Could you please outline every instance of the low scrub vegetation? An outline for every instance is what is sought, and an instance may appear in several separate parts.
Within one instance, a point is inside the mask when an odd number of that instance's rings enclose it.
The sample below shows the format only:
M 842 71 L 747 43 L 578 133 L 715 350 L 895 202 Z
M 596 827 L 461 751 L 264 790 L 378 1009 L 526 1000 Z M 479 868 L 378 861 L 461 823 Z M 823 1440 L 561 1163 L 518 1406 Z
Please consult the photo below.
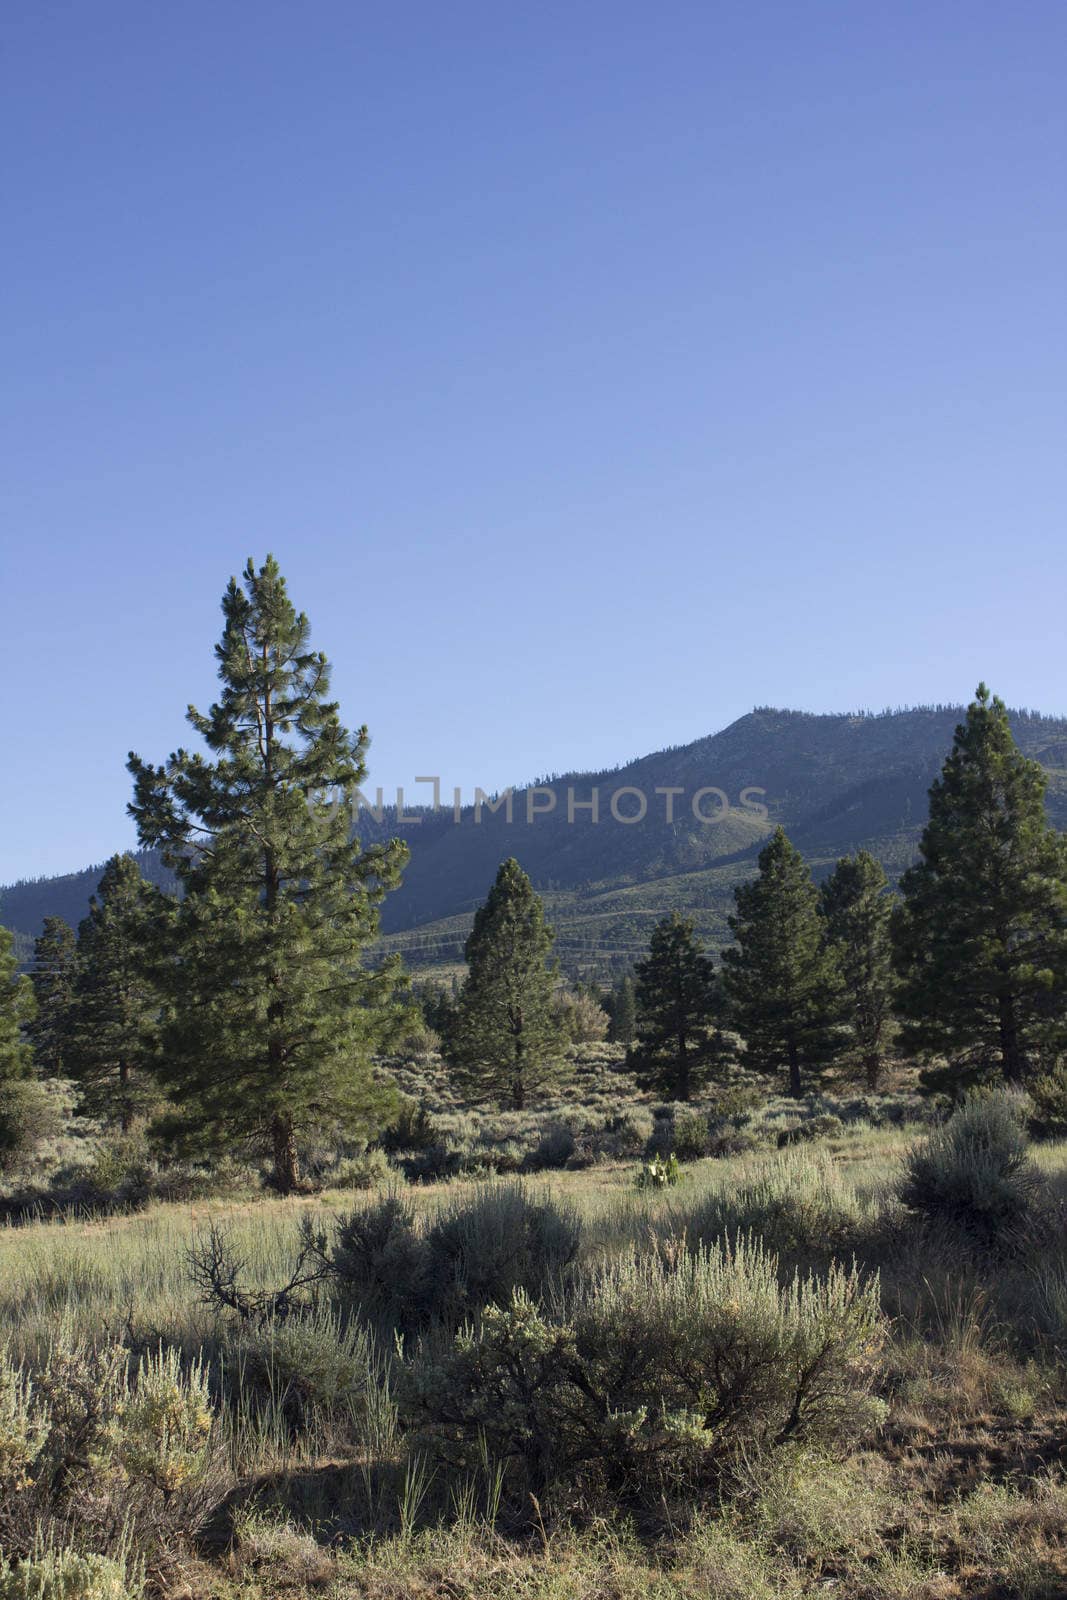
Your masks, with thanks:
M 740 1465 L 796 1443 L 839 1449 L 869 1430 L 881 1413 L 869 1392 L 883 1330 L 876 1283 L 834 1266 L 826 1276 L 779 1285 L 775 1260 L 757 1243 L 745 1240 L 693 1254 L 668 1251 L 627 1255 L 583 1277 L 542 1309 L 521 1289 L 459 1332 L 445 1350 L 431 1342 L 420 1347 L 406 1380 L 405 1402 L 420 1446 L 455 1472 L 474 1473 L 487 1457 L 502 1470 L 510 1501 L 518 1509 L 537 1501 L 553 1507 L 691 1506 L 722 1494 L 724 1482 Z
M 1058 1447 L 1067 1413 L 1061 1354 L 1067 1335 L 1067 1256 L 1061 1224 L 1067 1151 L 1029 1143 L 1018 1097 L 974 1097 L 934 1129 L 840 1115 L 843 1132 L 716 1158 L 656 1156 L 678 1181 L 639 1188 L 646 1144 L 627 1161 L 448 1185 L 405 1185 L 394 1171 L 384 1191 L 281 1201 L 213 1200 L 208 1217 L 171 1203 L 99 1224 L 31 1221 L 0 1236 L 0 1595 L 117 1600 L 183 1587 L 199 1595 L 331 1591 L 369 1596 L 546 1594 L 797 1596 L 824 1593 L 830 1580 L 851 1597 L 1059 1595 L 1067 1582 L 1064 1485 Z M 742 1099 L 705 1112 L 710 1121 L 753 1115 Z M 832 1114 L 814 1100 L 788 1126 Z

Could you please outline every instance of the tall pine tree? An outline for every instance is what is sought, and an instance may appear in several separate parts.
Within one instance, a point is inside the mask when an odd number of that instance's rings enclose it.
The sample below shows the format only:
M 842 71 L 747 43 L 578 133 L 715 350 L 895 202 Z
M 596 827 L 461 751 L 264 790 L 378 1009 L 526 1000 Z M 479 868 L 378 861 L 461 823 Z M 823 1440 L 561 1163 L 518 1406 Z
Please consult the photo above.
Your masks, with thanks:
M 309 1129 L 368 1134 L 387 1116 L 396 1096 L 374 1073 L 373 1054 L 392 1038 L 403 1013 L 396 1000 L 399 963 L 366 966 L 363 951 L 377 937 L 380 902 L 398 880 L 407 852 L 400 841 L 362 850 L 354 831 L 359 787 L 366 775 L 367 730 L 348 733 L 330 696 L 327 657 L 310 647 L 308 619 L 295 611 L 276 561 L 270 556 L 258 571 L 250 560 L 240 582 L 232 579 L 223 600 L 224 630 L 215 652 L 223 691 L 206 716 L 190 706 L 187 719 L 208 747 L 208 756 L 180 749 L 160 768 L 129 757 L 136 790 L 131 808 L 143 845 L 160 847 L 185 891 L 175 913 L 173 960 L 161 967 L 168 998 L 162 1037 L 162 1077 L 178 1109 L 186 1142 L 212 1146 L 234 1141 L 270 1151 L 275 1185 L 286 1194 L 299 1186 L 299 1141 Z
M 511 858 L 502 863 L 488 897 L 478 910 L 465 948 L 468 970 L 447 1042 L 447 1059 L 470 1099 L 493 1100 L 522 1110 L 532 1094 L 557 1077 L 566 1042 L 554 998 L 556 967 L 550 960 L 554 934 L 545 922 L 543 905 L 517 861 Z
M 1023 756 L 1013 740 L 1005 704 L 982 684 L 956 731 L 952 750 L 930 792 L 929 818 L 920 843 L 920 861 L 902 877 L 903 903 L 894 922 L 894 941 L 902 980 L 898 1004 L 903 1021 L 901 1044 L 924 1057 L 946 1056 L 954 1072 L 997 1070 L 1008 1082 L 1020 1082 L 1036 1065 L 1050 1065 L 1064 1045 L 1067 1032 L 1067 856 L 1063 839 L 1049 826 L 1043 803 L 1047 778 L 1038 763 Z
M 40 1089 L 34 1080 L 31 1049 L 25 1038 L 25 1031 L 33 1016 L 35 1005 L 30 979 L 19 974 L 12 933 L 0 926 L 0 1164 L 6 1164 L 7 1160 L 23 1147 L 39 1113 Z
M 636 1024 L 632 1060 L 641 1078 L 657 1092 L 685 1102 L 705 1078 L 712 1063 L 723 1056 L 722 1038 L 715 1025 L 720 1000 L 713 965 L 696 933 L 693 920 L 675 912 L 657 922 L 651 936 L 648 956 L 635 965 Z
M 80 923 L 77 944 L 77 972 L 67 1026 L 66 1061 L 68 1072 L 78 1082 L 80 1107 L 86 1113 L 128 1131 L 137 1116 L 146 1114 L 160 1097 L 153 1073 L 158 1041 L 160 998 L 148 972 L 159 927 L 171 905 L 159 891 L 145 881 L 132 854 L 116 854 L 105 867 L 87 917 Z
M 882 1076 L 884 1052 L 891 1022 L 895 986 L 890 929 L 893 905 L 883 868 L 867 851 L 859 851 L 855 857 L 842 857 L 820 891 L 820 905 L 842 975 L 844 1014 L 851 1031 L 853 1047 L 863 1067 L 868 1088 L 877 1090 Z
M 780 826 L 760 854 L 758 878 L 735 889 L 736 912 L 728 920 L 736 943 L 722 952 L 727 996 L 734 1022 L 745 1041 L 748 1062 L 767 1072 L 786 1070 L 790 1094 L 800 1097 L 806 1075 L 829 1060 L 839 1045 L 840 973 L 819 912 L 819 895 L 803 859 Z
M 36 1015 L 27 1032 L 32 1044 L 38 1072 L 45 1077 L 64 1077 L 69 1065 L 68 1053 L 75 980 L 77 973 L 77 949 L 74 931 L 61 916 L 49 916 L 44 919 L 42 931 L 35 941 L 33 966 L 31 976 L 36 1004 Z

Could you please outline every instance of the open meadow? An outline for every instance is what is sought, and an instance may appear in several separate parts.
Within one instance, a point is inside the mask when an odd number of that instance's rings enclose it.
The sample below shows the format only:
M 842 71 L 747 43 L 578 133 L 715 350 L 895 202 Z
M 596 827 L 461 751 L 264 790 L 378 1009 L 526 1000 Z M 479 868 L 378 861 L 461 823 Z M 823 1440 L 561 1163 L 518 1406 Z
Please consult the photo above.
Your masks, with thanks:
M 396 1169 L 356 1192 L 337 1187 L 287 1198 L 210 1197 L 107 1216 L 28 1221 L 0 1233 L 0 1468 L 5 1543 L 27 1534 L 96 1568 L 86 1592 L 113 1600 L 136 1591 L 253 1597 L 314 1592 L 342 1596 L 700 1596 L 1055 1597 L 1067 1591 L 1067 1396 L 1061 1358 L 1067 1327 L 1067 1143 L 1025 1144 L 1016 1106 L 996 1095 L 962 1110 L 945 1128 L 844 1122 L 815 1138 L 683 1162 L 678 1182 L 651 1183 L 642 1159 L 605 1157 L 570 1169 L 404 1184 Z M 0 1583 L 14 1595 L 25 1563 Z M 61 1571 L 41 1593 L 64 1593 Z

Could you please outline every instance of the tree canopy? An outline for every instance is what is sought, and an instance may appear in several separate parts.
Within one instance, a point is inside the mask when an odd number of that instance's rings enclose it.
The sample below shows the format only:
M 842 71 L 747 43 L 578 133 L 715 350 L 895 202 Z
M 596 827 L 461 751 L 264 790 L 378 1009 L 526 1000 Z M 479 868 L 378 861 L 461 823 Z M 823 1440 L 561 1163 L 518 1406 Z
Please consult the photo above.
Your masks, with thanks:
M 1047 779 L 1041 766 L 1020 753 L 1012 734 L 1005 705 L 982 684 L 955 734 L 952 749 L 929 793 L 929 818 L 919 844 L 919 860 L 901 879 L 903 902 L 894 923 L 895 948 L 902 980 L 898 1004 L 903 1018 L 901 1043 L 917 1056 L 947 1056 L 957 1072 L 997 1070 L 1009 1082 L 1019 1082 L 1039 1064 L 1050 1064 L 1064 1046 L 1067 991 L 1067 855 L 1064 840 L 1048 824 L 1044 802 Z
M 789 1091 L 797 1097 L 803 1092 L 804 1077 L 826 1063 L 839 1045 L 838 1023 L 841 1006 L 841 979 L 836 957 L 827 940 L 825 924 L 819 913 L 819 896 L 807 865 L 780 826 L 758 857 L 758 877 L 735 890 L 736 913 L 728 919 L 735 943 L 722 954 L 731 1017 L 746 1044 L 746 1060 L 764 1072 L 787 1071 Z
M 566 1039 L 555 1003 L 556 969 L 550 958 L 554 935 L 545 920 L 543 904 L 515 858 L 503 861 L 486 901 L 479 907 L 464 951 L 469 966 L 447 1042 L 448 1059 L 461 1085 L 472 1099 L 492 1099 L 522 1110 L 533 1092 L 543 1087 L 558 1074 Z
M 658 922 L 652 932 L 648 956 L 637 963 L 635 971 L 636 1022 L 632 1059 L 644 1081 L 661 1093 L 684 1102 L 704 1080 L 713 1062 L 722 1055 L 722 1042 L 716 1028 L 719 998 L 714 966 L 695 930 L 693 920 L 675 911 Z
M 275 1184 L 287 1193 L 300 1182 L 298 1140 L 311 1129 L 371 1132 L 393 1104 L 394 1094 L 374 1072 L 372 1058 L 402 1023 L 396 962 L 367 965 L 363 953 L 377 935 L 380 901 L 399 880 L 407 849 L 397 840 L 362 850 L 355 832 L 357 792 L 366 775 L 367 729 L 349 734 L 329 693 L 330 669 L 324 653 L 311 648 L 309 619 L 295 609 L 276 561 L 271 557 L 257 570 L 250 559 L 239 582 L 232 578 L 223 600 L 224 629 L 216 651 L 222 693 L 206 715 L 190 706 L 188 719 L 208 753 L 180 749 L 159 767 L 130 754 L 135 796 L 130 808 L 144 845 L 159 846 L 184 890 L 175 914 L 171 958 L 161 964 L 160 979 L 166 993 L 160 1070 L 187 1138 L 221 1144 L 235 1140 L 271 1151 Z

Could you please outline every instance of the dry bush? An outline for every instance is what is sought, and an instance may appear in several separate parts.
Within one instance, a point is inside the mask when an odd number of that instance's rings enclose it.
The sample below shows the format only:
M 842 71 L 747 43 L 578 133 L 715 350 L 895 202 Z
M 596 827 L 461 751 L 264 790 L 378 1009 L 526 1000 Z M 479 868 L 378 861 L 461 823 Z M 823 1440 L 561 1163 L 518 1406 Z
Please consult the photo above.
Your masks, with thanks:
M 564 1030 L 566 1037 L 572 1045 L 579 1046 L 600 1043 L 606 1039 L 611 1022 L 604 1009 L 592 996 L 585 993 L 567 990 L 556 996 L 555 1010 Z

